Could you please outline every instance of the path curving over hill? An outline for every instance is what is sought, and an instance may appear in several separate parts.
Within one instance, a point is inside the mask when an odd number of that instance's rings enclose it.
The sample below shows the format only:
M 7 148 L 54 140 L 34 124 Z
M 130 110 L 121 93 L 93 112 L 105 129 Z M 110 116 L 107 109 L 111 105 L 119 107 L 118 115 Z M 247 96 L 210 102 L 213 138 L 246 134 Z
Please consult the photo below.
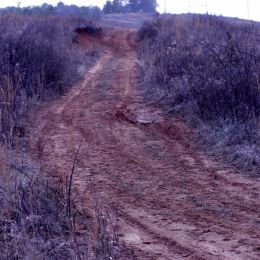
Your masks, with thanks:
M 31 147 L 43 168 L 50 176 L 57 177 L 65 183 L 72 166 L 75 154 L 81 141 L 81 146 L 76 164 L 73 185 L 73 197 L 79 209 L 92 215 L 91 209 L 97 201 L 107 205 L 117 216 L 117 228 L 120 238 L 130 248 L 134 248 L 135 259 L 207 259 L 211 260 L 232 259 L 260 259 L 260 217 L 259 183 L 222 166 L 199 153 L 192 145 L 192 131 L 180 121 L 167 118 L 161 110 L 145 103 L 139 90 L 136 86 L 138 63 L 134 40 L 136 33 L 132 30 L 105 30 L 103 39 L 96 40 L 92 44 L 99 44 L 104 51 L 96 65 L 87 73 L 83 82 L 75 86 L 63 97 L 38 112 L 31 139 Z M 81 35 L 79 44 L 87 46 L 90 42 L 86 35 Z

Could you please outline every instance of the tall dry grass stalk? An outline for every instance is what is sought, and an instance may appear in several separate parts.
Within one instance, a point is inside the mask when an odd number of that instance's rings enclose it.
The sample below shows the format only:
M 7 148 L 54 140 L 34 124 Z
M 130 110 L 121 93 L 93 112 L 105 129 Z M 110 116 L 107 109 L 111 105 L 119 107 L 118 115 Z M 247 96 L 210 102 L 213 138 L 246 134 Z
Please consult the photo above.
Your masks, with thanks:
M 14 136 L 19 134 L 17 131 L 17 127 L 19 119 L 19 115 L 15 114 L 16 108 L 17 96 L 19 95 L 22 85 L 22 80 L 23 76 L 18 71 L 13 75 L 15 79 L 12 79 L 11 75 L 1 75 L 0 84 L 0 98 L 1 102 L 0 107 L 1 121 L 1 131 L 0 131 L 2 138 L 5 143 L 9 143 L 17 138 Z
M 1 259 L 24 258 L 65 259 L 116 259 L 121 255 L 124 250 L 123 245 L 119 243 L 115 230 L 114 219 L 109 208 L 99 205 L 95 210 L 95 214 L 92 219 L 76 208 L 72 200 L 68 205 L 68 194 L 64 193 L 64 187 L 55 185 L 54 189 L 52 183 L 40 170 L 38 165 L 28 158 L 26 154 L 9 149 L 8 145 L 1 145 L 0 150 L 1 157 L 0 162 L 0 241 L 1 251 L 0 255 Z M 70 215 L 68 215 L 68 207 L 70 207 Z

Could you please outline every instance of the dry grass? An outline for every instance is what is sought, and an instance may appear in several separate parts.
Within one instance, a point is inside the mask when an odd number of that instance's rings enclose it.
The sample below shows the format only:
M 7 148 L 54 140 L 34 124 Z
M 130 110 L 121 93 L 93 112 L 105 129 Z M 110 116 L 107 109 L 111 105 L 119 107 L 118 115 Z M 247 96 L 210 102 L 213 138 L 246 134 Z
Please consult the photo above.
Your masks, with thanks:
M 84 74 L 87 69 L 95 60 L 92 53 L 85 52 L 74 46 L 72 42 L 75 28 L 81 25 L 90 25 L 90 22 L 84 19 L 72 19 L 52 17 L 45 18 L 31 17 L 27 17 L 15 15 L 2 15 L 0 18 L 1 22 L 0 31 L 0 128 L 0 140 L 7 143 L 11 141 L 15 135 L 19 135 L 24 126 L 22 120 L 35 102 L 46 100 L 60 96 Z
M 93 25 L 84 19 L 72 19 L 52 17 L 45 18 L 20 16 L 7 14 L 0 16 L 0 237 L 0 259 L 118 259 L 124 248 L 118 241 L 115 230 L 113 217 L 108 209 L 103 206 L 97 206 L 95 216 L 91 217 L 79 211 L 73 203 L 71 187 L 73 183 L 73 178 L 67 187 L 52 181 L 28 155 L 24 143 L 25 127 L 28 123 L 27 118 L 28 113 L 32 113 L 36 105 L 44 101 L 58 97 L 66 92 L 68 88 L 81 78 L 97 57 L 93 57 L 93 51 L 89 52 L 73 46 L 74 30 L 79 27 Z
M 20 153 L 20 148 L 11 151 L 7 146 L 0 146 L 1 157 L 0 178 L 0 233 L 1 259 L 30 259 L 34 258 L 41 259 L 117 259 L 125 248 L 119 242 L 115 232 L 114 219 L 109 209 L 101 205 L 96 206 L 95 216 L 91 218 L 78 210 L 72 202 L 68 204 L 68 193 L 69 187 L 61 187 L 56 184 L 54 189 L 51 180 L 44 176 L 40 168 L 25 155 Z M 68 206 L 70 209 L 68 215 Z
M 219 154 L 224 154 L 232 164 L 242 166 L 256 175 L 260 165 L 260 161 L 257 155 L 259 144 L 260 88 L 259 80 L 260 76 L 260 24 L 227 18 L 205 15 L 166 15 L 145 24 L 139 32 L 140 50 L 140 55 L 143 61 L 144 77 L 144 83 L 147 97 L 162 104 L 170 112 L 181 116 L 198 129 L 199 136 L 206 140 L 209 150 L 214 150 Z

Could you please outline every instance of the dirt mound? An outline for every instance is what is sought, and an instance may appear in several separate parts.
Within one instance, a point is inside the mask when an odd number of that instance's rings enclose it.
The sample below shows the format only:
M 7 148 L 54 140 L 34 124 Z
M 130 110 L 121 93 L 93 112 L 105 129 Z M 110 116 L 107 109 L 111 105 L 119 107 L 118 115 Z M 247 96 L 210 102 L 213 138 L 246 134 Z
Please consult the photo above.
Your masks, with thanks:
M 99 27 L 99 28 L 92 28 L 86 27 L 88 28 L 78 28 L 76 31 L 77 34 L 73 40 L 73 42 L 78 44 L 82 48 L 90 50 L 95 49 L 106 52 L 108 51 L 113 52 L 114 55 L 124 55 L 125 52 L 130 51 L 134 51 L 136 48 L 136 40 L 135 42 L 136 35 L 134 30 L 115 29 L 103 28 Z

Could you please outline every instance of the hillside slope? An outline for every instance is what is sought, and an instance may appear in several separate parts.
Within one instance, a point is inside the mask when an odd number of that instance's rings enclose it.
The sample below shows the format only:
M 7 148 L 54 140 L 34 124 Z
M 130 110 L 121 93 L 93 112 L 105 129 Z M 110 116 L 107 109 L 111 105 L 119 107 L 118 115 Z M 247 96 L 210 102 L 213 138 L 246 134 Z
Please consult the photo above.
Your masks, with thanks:
M 73 198 L 80 212 L 92 215 L 97 205 L 105 205 L 116 215 L 116 228 L 121 240 L 130 248 L 134 249 L 135 259 L 259 259 L 260 255 L 259 211 L 260 207 L 259 192 L 260 184 L 231 169 L 226 168 L 200 154 L 192 145 L 192 131 L 179 120 L 167 118 L 159 108 L 144 103 L 140 90 L 136 87 L 138 62 L 134 39 L 135 31 L 127 29 L 106 29 L 103 38 L 94 43 L 103 47 L 104 51 L 98 62 L 86 75 L 84 81 L 71 89 L 65 96 L 42 109 L 37 114 L 30 142 L 34 155 L 40 162 L 46 173 L 62 182 L 66 182 L 71 170 L 77 149 L 81 144 L 75 167 L 72 191 Z M 80 36 L 81 47 L 88 45 L 89 39 L 85 34 Z M 79 229 L 79 233 L 84 234 L 84 230 Z

